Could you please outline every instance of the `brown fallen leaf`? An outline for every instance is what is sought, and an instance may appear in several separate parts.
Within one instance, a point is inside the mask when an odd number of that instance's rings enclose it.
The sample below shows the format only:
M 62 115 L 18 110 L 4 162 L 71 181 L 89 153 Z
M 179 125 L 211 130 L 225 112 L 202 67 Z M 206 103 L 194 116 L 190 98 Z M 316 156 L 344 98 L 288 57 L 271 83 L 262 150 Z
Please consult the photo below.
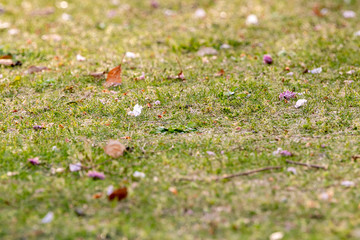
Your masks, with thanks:
M 313 10 L 314 15 L 318 16 L 319 17 L 324 17 L 324 16 L 320 9 L 319 5 L 315 5 L 312 10 Z
M 12 67 L 16 66 L 20 66 L 23 64 L 19 61 L 14 62 L 12 59 L 0 59 L 0 67 L 1 65 L 5 66 L 9 66 Z
M 123 144 L 116 140 L 109 140 L 107 144 L 104 148 L 105 153 L 111 157 L 114 158 L 118 158 L 123 155 L 126 148 Z
M 350 158 L 352 158 L 352 161 L 356 162 L 359 158 L 360 160 L 360 155 L 354 155 Z
M 46 67 L 42 66 L 31 66 L 28 68 L 29 69 L 25 71 L 25 74 L 32 74 L 37 72 L 41 72 L 45 70 L 50 70 Z
M 12 55 L 10 54 L 6 54 L 8 55 L 4 55 L 0 56 L 0 59 L 12 59 Z
M 168 189 L 172 194 L 177 195 L 178 193 L 177 189 L 175 187 L 171 187 Z
M 220 69 L 218 73 L 214 74 L 215 77 L 220 77 L 224 75 L 225 75 L 225 73 L 224 69 Z
M 115 199 L 119 200 L 117 201 L 121 201 L 121 200 L 126 198 L 128 193 L 126 187 L 122 187 L 124 188 L 120 188 L 113 191 L 108 197 L 109 201 L 111 201 Z
M 93 199 L 98 199 L 102 197 L 102 193 L 96 193 L 93 195 Z
M 122 73 L 121 65 L 120 63 L 120 65 L 116 67 L 111 70 L 110 71 L 107 76 L 106 82 L 104 84 L 105 88 L 106 87 L 118 86 L 122 84 L 121 71 Z

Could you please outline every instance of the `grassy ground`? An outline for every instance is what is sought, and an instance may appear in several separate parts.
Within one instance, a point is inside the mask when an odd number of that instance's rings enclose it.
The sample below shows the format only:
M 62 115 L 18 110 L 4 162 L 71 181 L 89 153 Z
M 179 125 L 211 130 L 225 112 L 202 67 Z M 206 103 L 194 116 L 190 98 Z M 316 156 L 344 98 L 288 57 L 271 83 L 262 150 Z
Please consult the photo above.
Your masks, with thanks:
M 360 239 L 359 163 L 351 158 L 359 152 L 360 105 L 359 92 L 359 38 L 353 34 L 360 29 L 359 15 L 349 20 L 343 17 L 343 10 L 359 10 L 360 4 L 355 1 L 271 1 L 163 0 L 158 9 L 153 9 L 147 1 L 97 1 L 69 1 L 68 5 L 52 0 L 3 0 L 4 14 L 0 14 L 0 22 L 10 22 L 10 28 L 0 30 L 0 50 L 3 54 L 10 53 L 24 65 L 12 68 L 1 66 L 0 151 L 0 239 L 268 239 L 273 232 L 282 232 L 285 239 Z M 107 71 L 119 64 L 125 51 L 140 54 L 137 58 L 125 58 L 123 65 L 123 85 L 108 90 L 101 85 L 105 80 L 88 77 L 89 72 Z M 270 166 L 281 166 L 281 169 L 222 181 L 177 181 L 182 177 L 210 178 Z M 130 150 L 123 157 L 113 160 L 104 153 L 103 147 L 109 139 L 120 139 Z M 121 202 L 108 202 L 105 189 L 110 185 L 127 187 L 130 195 Z M 105 180 L 96 181 L 87 177 L 88 170 L 70 173 L 68 165 L 77 162 L 106 175 Z M 293 108 L 297 100 L 279 101 L 278 95 L 285 90 L 299 92 L 309 102 L 301 108 Z M 219 55 L 200 57 L 196 52 L 203 46 L 217 48 Z M 327 170 L 309 168 L 286 163 L 286 159 L 325 166 Z M 49 67 L 49 71 L 27 75 L 23 73 L 32 65 Z M 145 107 L 138 118 L 126 114 L 136 103 Z M 244 20 L 251 13 L 258 15 L 259 25 L 247 26 Z M 295 155 L 289 158 L 272 155 L 279 146 Z M 262 63 L 263 54 L 272 54 L 275 63 L 269 66 Z M 198 7 L 205 9 L 207 16 L 201 20 L 193 17 Z M 55 12 L 45 16 L 33 11 L 53 6 Z M 180 72 L 179 58 L 186 80 L 167 78 Z M 49 212 L 55 213 L 51 223 L 42 224 L 41 220 Z M 314 13 L 313 7 L 329 9 L 322 18 Z M 305 69 L 319 68 L 324 70 L 319 74 L 303 73 Z M 42 165 L 32 166 L 27 160 L 38 156 Z M 185 133 L 168 132 L 160 133 L 161 127 L 181 130 Z M 143 179 L 132 177 L 135 170 L 147 174 Z M 52 34 L 59 34 L 61 41 L 45 40 Z M 353 181 L 354 187 L 343 187 L 342 181 Z M 20 31 L 16 36 L 8 33 L 13 27 Z M 76 61 L 76 54 L 86 57 L 86 61 Z M 214 76 L 221 68 L 226 72 L 223 76 Z M 286 170 L 289 166 L 296 168 L 296 175 Z M 223 43 L 230 44 L 230 49 L 219 49 Z M 174 11 L 171 17 L 164 13 L 166 8 Z M 42 125 L 45 129 L 34 131 L 34 125 Z M 146 80 L 134 80 L 144 72 Z M 157 99 L 161 105 L 153 105 Z M 354 69 L 354 74 L 345 74 Z

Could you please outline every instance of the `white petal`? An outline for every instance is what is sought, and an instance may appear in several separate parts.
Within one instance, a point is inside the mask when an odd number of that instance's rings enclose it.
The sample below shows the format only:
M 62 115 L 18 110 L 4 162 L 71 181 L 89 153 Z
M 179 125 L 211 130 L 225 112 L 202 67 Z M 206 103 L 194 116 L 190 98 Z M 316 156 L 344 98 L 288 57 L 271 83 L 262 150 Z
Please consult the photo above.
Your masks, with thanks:
M 308 71 L 313 74 L 318 74 L 322 72 L 322 67 L 321 67 Z
M 41 223 L 46 224 L 46 223 L 50 223 L 53 219 L 54 217 L 54 213 L 52 212 L 48 212 L 45 216 L 41 221 Z
M 145 176 L 145 173 L 136 171 L 133 173 L 133 177 L 140 178 L 145 178 L 146 174 Z
M 71 172 L 73 172 L 80 171 L 82 166 L 81 163 L 77 163 L 73 164 L 69 164 L 69 168 Z
M 299 108 L 305 104 L 306 104 L 307 100 L 305 99 L 299 99 L 296 103 L 295 108 Z
M 206 17 L 206 13 L 204 9 L 200 8 L 196 10 L 194 14 L 194 17 L 197 18 L 202 18 Z
M 351 187 L 355 185 L 356 184 L 352 181 L 343 181 L 342 180 L 341 185 L 347 187 Z
M 248 16 L 246 20 L 246 25 L 254 25 L 258 24 L 258 19 L 256 15 L 252 14 Z

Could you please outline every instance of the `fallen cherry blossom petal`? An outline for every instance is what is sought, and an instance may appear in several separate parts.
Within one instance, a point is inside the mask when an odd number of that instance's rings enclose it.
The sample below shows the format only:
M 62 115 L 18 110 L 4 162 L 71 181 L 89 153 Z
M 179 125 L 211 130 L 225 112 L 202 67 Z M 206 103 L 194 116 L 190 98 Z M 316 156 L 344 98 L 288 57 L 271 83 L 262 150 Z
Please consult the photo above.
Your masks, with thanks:
M 160 5 L 158 1 L 156 0 L 151 0 L 150 5 L 151 7 L 155 9 L 158 8 L 159 8 Z
M 215 49 L 211 47 L 203 47 L 199 49 L 197 53 L 197 55 L 202 57 L 208 55 L 217 55 L 218 53 L 219 52 Z
M 345 10 L 347 11 L 343 11 L 343 17 L 346 18 L 355 18 L 356 17 L 356 13 L 355 12 L 350 10 Z
M 107 188 L 106 192 L 107 190 L 107 196 L 111 195 L 113 193 L 114 189 L 113 185 L 111 185 Z
M 6 29 L 10 27 L 10 23 L 8 22 L 0 22 L 0 29 Z
M 211 151 L 207 151 L 206 153 L 210 156 L 215 156 L 216 154 L 215 153 Z
M 285 99 L 288 100 L 292 98 L 295 98 L 297 93 L 289 91 L 286 91 L 284 92 L 279 95 L 279 99 L 281 100 Z
M 160 105 L 162 103 L 158 100 L 157 100 L 153 103 L 156 105 Z
M 54 216 L 54 213 L 53 212 L 49 212 L 42 218 L 41 223 L 45 224 L 49 223 L 53 220 Z
M 289 172 L 295 175 L 297 174 L 296 168 L 292 167 L 288 167 L 287 170 L 287 172 Z
M 220 49 L 229 49 L 232 47 L 230 45 L 226 44 L 222 44 L 220 47 Z
M 282 148 L 279 148 L 271 154 L 275 155 L 273 156 L 279 155 L 282 150 Z
M 140 115 L 143 107 L 137 104 L 136 104 L 133 109 L 133 111 L 129 111 L 128 114 L 129 115 L 134 116 L 136 117 Z
M 77 61 L 81 62 L 86 60 L 86 58 L 79 54 L 77 54 L 76 57 Z
M 28 162 L 32 164 L 33 165 L 39 165 L 40 163 L 39 158 L 37 157 L 33 158 L 28 159 Z
M 136 58 L 137 56 L 138 55 L 132 52 L 126 52 L 125 57 L 128 58 Z
M 275 232 L 270 235 L 270 240 L 279 240 L 283 239 L 284 235 L 282 232 Z
M 286 150 L 282 150 L 280 153 L 281 156 L 291 156 L 294 155 L 290 152 Z
M 82 167 L 81 163 L 77 163 L 73 164 L 69 164 L 69 168 L 71 172 L 73 172 L 80 171 Z
M 145 173 L 137 171 L 136 170 L 133 174 L 133 177 L 138 178 L 145 178 L 146 174 L 145 176 Z
M 305 99 L 300 99 L 296 102 L 295 107 L 295 108 L 299 108 L 307 103 L 307 100 Z
M 58 42 L 62 40 L 62 37 L 60 35 L 56 34 L 50 34 L 46 35 L 43 35 L 41 38 L 46 41 L 51 41 Z
M 95 171 L 89 171 L 87 175 L 89 175 L 87 176 L 94 179 L 98 179 L 101 180 L 105 179 L 105 175 L 103 173 Z
M 308 71 L 313 74 L 318 74 L 322 72 L 322 67 L 321 67 L 311 70 Z
M 138 80 L 144 80 L 145 78 L 145 73 L 143 71 L 141 76 L 136 79 Z
M 351 187 L 355 185 L 356 184 L 352 181 L 342 181 L 341 184 L 342 186 L 347 187 Z
M 251 14 L 247 16 L 246 21 L 246 25 L 257 25 L 258 23 L 258 19 L 256 15 L 252 14 Z
M 8 32 L 9 35 L 16 35 L 20 33 L 20 30 L 19 29 L 11 28 L 13 29 L 9 29 Z
M 207 17 L 206 16 L 206 11 L 204 9 L 200 8 L 196 10 L 194 14 L 194 17 L 199 19 Z
M 61 15 L 61 19 L 64 21 L 71 21 L 72 20 L 72 16 L 70 14 L 64 13 Z
M 264 64 L 268 64 L 269 65 L 273 63 L 273 60 L 271 56 L 269 55 L 264 55 L 263 58 L 263 62 Z

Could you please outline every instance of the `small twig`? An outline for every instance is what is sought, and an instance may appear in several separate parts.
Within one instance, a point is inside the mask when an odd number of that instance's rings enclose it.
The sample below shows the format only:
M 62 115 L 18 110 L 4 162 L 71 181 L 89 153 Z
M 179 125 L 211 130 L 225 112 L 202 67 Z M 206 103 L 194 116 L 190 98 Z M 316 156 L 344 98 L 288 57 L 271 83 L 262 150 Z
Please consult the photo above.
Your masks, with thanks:
M 176 57 L 176 59 L 180 68 L 181 72 L 183 72 L 183 70 L 182 66 L 178 57 Z
M 183 181 L 218 181 L 226 179 L 229 179 L 241 176 L 245 176 L 253 174 L 260 172 L 274 170 L 284 168 L 281 166 L 269 166 L 271 167 L 267 167 L 243 172 L 227 175 L 221 176 L 215 176 L 207 179 L 203 178 L 193 177 L 183 177 L 176 180 Z
M 305 166 L 311 168 L 322 169 L 326 170 L 327 168 L 328 167 L 318 165 L 310 164 L 303 163 L 289 160 L 286 160 L 286 163 L 298 165 Z

